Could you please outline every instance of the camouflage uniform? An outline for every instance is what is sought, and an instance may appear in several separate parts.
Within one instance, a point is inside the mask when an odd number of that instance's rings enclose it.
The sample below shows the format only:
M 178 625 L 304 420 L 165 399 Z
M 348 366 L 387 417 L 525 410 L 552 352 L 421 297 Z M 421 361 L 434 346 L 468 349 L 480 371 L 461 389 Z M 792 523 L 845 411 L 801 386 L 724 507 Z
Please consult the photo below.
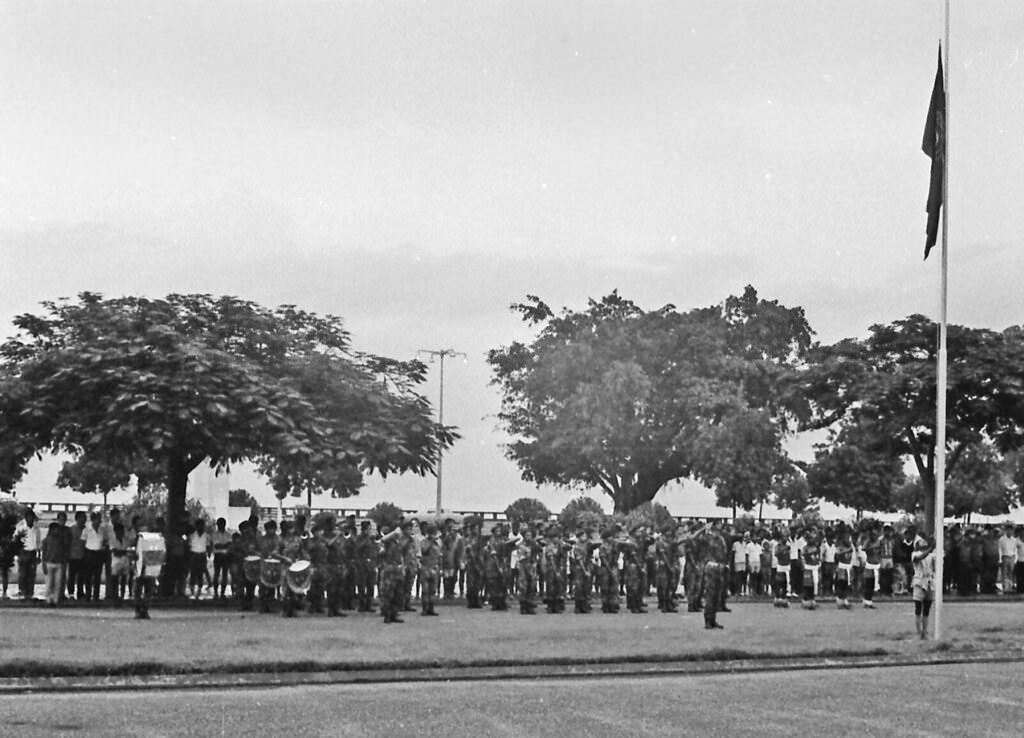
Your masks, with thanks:
M 344 557 L 344 550 L 345 536 L 329 528 L 325 533 L 324 543 L 325 547 L 324 579 L 326 596 L 327 612 L 328 617 L 337 616 L 345 616 L 342 610 L 344 599 L 344 587 L 346 579 L 346 567 Z
M 383 537 L 380 542 L 383 547 L 381 558 L 380 577 L 380 590 L 379 594 L 381 611 L 385 624 L 402 622 L 398 616 L 402 603 L 404 576 L 405 549 L 407 544 L 406 538 L 400 528 L 396 528 Z
M 516 549 L 518 554 L 518 593 L 520 605 L 520 614 L 535 614 L 537 587 L 537 554 L 540 546 L 528 534 L 519 544 Z
M 585 614 L 591 612 L 591 597 L 593 585 L 593 569 L 592 554 L 596 545 L 584 536 L 577 535 L 577 540 L 571 549 L 570 562 L 570 573 L 573 596 L 575 604 L 574 611 L 579 614 Z
M 642 556 L 636 538 L 631 536 L 625 546 L 624 556 L 625 560 L 624 572 L 627 610 L 635 614 L 641 614 L 645 612 L 642 606 L 642 588 L 644 579 L 642 571 L 644 565 Z
M 548 613 L 554 614 L 564 612 L 565 606 L 566 581 L 565 568 L 565 555 L 568 545 L 556 534 L 545 542 L 541 556 L 541 568 L 545 583 L 544 590 L 544 595 Z
M 601 591 L 602 613 L 616 613 L 620 610 L 618 571 L 619 547 L 611 533 L 606 533 L 599 549 L 599 578 Z
M 356 579 L 355 584 L 358 603 L 358 611 L 363 612 L 374 612 L 373 603 L 373 595 L 376 576 L 376 564 L 378 552 L 377 543 L 365 528 L 354 538 L 355 571 Z
M 717 621 L 717 612 L 724 607 L 725 576 L 728 569 L 727 561 L 728 550 L 724 539 L 717 531 L 713 530 L 703 534 L 700 549 L 701 556 L 704 562 L 704 617 L 706 629 L 721 628 Z
M 703 570 L 698 551 L 698 544 L 695 536 L 689 536 L 683 540 L 683 548 L 685 556 L 683 571 L 684 584 L 687 601 L 687 611 L 692 612 L 697 612 L 701 610 L 701 601 L 703 593 Z
M 420 553 L 418 565 L 421 590 L 421 615 L 426 616 L 438 615 L 435 611 L 435 596 L 441 571 L 441 560 L 442 552 L 440 544 L 434 535 L 429 534 L 420 541 Z
M 678 550 L 674 538 L 669 534 L 657 540 L 655 544 L 655 564 L 656 568 L 655 581 L 657 592 L 659 610 L 666 613 L 677 612 L 673 599 L 675 591 L 670 587 L 673 580 L 673 561 L 678 562 Z
M 465 561 L 466 595 L 467 607 L 471 609 L 478 609 L 482 607 L 482 599 L 484 584 L 484 572 L 482 560 L 482 540 L 478 530 L 474 529 L 469 532 L 465 542 Z

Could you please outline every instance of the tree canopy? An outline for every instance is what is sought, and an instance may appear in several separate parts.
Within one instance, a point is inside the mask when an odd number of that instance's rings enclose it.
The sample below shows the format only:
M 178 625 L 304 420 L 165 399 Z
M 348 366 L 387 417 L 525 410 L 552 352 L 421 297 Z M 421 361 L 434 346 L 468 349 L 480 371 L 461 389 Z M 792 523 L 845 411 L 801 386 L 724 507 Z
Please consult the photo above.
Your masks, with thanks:
M 505 510 L 506 517 L 510 523 L 528 524 L 532 523 L 547 522 L 552 513 L 543 502 L 537 499 L 523 497 L 516 500 L 508 505 Z
M 805 376 L 804 392 L 815 410 L 805 428 L 830 428 L 830 441 L 818 457 L 819 470 L 810 470 L 809 478 L 833 478 L 831 500 L 862 509 L 888 509 L 882 498 L 874 500 L 878 507 L 867 504 L 872 494 L 891 497 L 900 486 L 903 461 L 912 459 L 923 485 L 927 519 L 931 521 L 935 487 L 935 434 L 937 325 L 922 315 L 913 315 L 886 325 L 873 325 L 866 340 L 846 339 L 832 345 L 816 347 L 810 354 L 810 367 Z M 987 445 L 1001 455 L 1024 446 L 1024 332 L 1016 327 L 1002 332 L 948 325 L 948 364 L 946 478 L 953 479 L 965 456 Z M 834 474 L 840 465 L 859 482 L 841 482 Z
M 27 460 L 48 451 L 72 457 L 61 478 L 82 490 L 103 491 L 123 486 L 131 475 L 167 485 L 169 528 L 181 528 L 189 473 L 204 462 L 219 470 L 233 463 L 252 462 L 279 494 L 326 493 L 342 497 L 357 494 L 367 473 L 430 473 L 440 449 L 452 445 L 456 433 L 433 422 L 429 402 L 415 390 L 425 380 L 426 368 L 419 360 L 400 361 L 354 351 L 339 318 L 308 313 L 290 305 L 271 309 L 233 297 L 173 294 L 164 299 L 129 297 L 109 299 L 83 292 L 76 300 L 45 301 L 42 313 L 20 315 L 14 321 L 17 333 L 0 346 L 0 488 L 11 489 L 24 473 Z
M 531 344 L 518 343 L 489 352 L 493 383 L 502 389 L 501 421 L 514 438 L 507 451 L 528 481 L 584 490 L 598 488 L 611 497 L 617 512 L 626 512 L 650 500 L 668 481 L 692 477 L 716 490 L 720 500 L 748 509 L 769 490 L 773 477 L 789 468 L 781 443 L 801 409 L 790 392 L 791 373 L 809 347 L 812 334 L 801 310 L 760 299 L 750 286 L 741 297 L 730 297 L 721 305 L 679 313 L 672 304 L 647 312 L 615 292 L 589 304 L 585 311 L 564 310 L 558 315 L 534 295 L 512 308 L 541 332 Z

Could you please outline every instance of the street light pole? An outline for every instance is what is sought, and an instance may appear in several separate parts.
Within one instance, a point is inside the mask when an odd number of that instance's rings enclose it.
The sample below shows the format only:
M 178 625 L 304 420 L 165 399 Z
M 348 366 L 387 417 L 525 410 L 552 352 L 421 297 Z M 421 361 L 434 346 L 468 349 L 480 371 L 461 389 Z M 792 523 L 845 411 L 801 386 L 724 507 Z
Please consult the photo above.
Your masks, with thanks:
M 457 356 L 467 357 L 465 353 L 455 351 L 451 349 L 441 349 L 439 350 L 420 350 L 418 354 L 425 354 L 431 356 L 431 363 L 437 357 L 440 363 L 439 382 L 438 425 L 443 429 L 444 389 L 444 363 L 446 358 Z M 436 507 L 435 514 L 439 519 L 442 511 L 442 464 L 443 448 L 439 440 L 437 449 L 436 470 L 437 485 L 436 490 Z

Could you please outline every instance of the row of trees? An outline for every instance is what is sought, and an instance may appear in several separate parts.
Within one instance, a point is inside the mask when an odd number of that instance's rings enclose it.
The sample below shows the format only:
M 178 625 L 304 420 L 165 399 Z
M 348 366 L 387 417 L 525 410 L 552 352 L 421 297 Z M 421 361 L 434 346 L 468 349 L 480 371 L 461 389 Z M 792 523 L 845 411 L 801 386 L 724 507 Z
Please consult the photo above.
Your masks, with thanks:
M 679 313 L 672 304 L 647 312 L 614 292 L 580 311 L 564 310 L 557 315 L 536 296 L 512 308 L 539 331 L 535 340 L 491 351 L 488 358 L 503 399 L 501 421 L 514 438 L 507 451 L 526 480 L 583 490 L 600 489 L 612 499 L 616 512 L 626 512 L 651 499 L 670 481 L 690 479 L 714 489 L 721 505 L 748 510 L 766 500 L 799 512 L 824 500 L 863 511 L 924 511 L 930 521 L 935 487 L 936 324 L 920 315 L 872 327 L 866 339 L 845 339 L 829 346 L 816 343 L 802 310 L 759 298 L 751 286 L 740 296 L 729 297 L 720 305 Z M 996 331 L 949 325 L 947 463 L 947 514 L 1001 514 L 1020 503 L 1024 484 L 1024 327 Z M 786 441 L 806 430 L 826 433 L 810 463 L 792 460 L 786 452 Z
M 868 338 L 818 344 L 801 308 L 763 299 L 749 287 L 714 306 L 679 312 L 673 305 L 647 311 L 615 292 L 580 309 L 556 312 L 535 296 L 512 308 L 537 331 L 536 339 L 489 351 L 492 381 L 502 394 L 501 422 L 513 438 L 506 452 L 529 482 L 607 494 L 621 516 L 649 502 L 671 481 L 692 480 L 714 489 L 722 505 L 749 510 L 767 499 L 798 511 L 825 500 L 867 511 L 926 508 L 934 493 L 935 324 L 919 315 L 870 328 Z M 43 303 L 43 312 L 15 318 L 16 333 L 0 346 L 0 491 L 14 488 L 32 457 L 50 452 L 69 456 L 57 482 L 85 492 L 106 492 L 132 484 L 167 489 L 167 526 L 175 533 L 184 522 L 188 474 L 202 463 L 219 470 L 244 461 L 256 466 L 280 496 L 323 493 L 344 497 L 358 493 L 366 474 L 432 473 L 435 458 L 458 438 L 455 429 L 434 423 L 430 404 L 418 390 L 427 376 L 423 362 L 397 360 L 355 351 L 338 317 L 313 315 L 290 305 L 271 310 L 233 297 L 173 294 L 161 300 L 82 293 L 77 299 Z M 949 326 L 948 513 L 1000 513 L 1019 502 L 1024 480 L 1024 328 L 993 330 Z M 810 463 L 790 459 L 786 443 L 805 430 L 826 434 Z

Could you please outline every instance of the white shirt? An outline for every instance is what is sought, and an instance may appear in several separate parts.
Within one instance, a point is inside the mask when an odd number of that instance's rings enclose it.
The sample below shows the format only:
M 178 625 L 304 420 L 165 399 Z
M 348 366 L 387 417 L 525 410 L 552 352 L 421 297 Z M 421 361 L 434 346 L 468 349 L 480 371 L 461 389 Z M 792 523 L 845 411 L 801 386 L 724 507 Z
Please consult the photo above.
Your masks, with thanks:
M 199 534 L 198 532 L 194 532 L 189 536 L 188 545 L 190 552 L 195 553 L 206 553 L 209 547 L 209 534 L 207 533 Z
M 16 527 L 15 532 L 16 538 L 24 533 L 24 541 L 23 550 L 26 552 L 35 552 L 40 550 L 43 536 L 37 519 L 31 528 L 22 520 Z
M 89 551 L 102 551 L 106 540 L 106 532 L 104 526 L 101 525 L 97 531 L 91 523 L 84 528 L 82 535 L 82 539 L 85 544 L 85 549 Z

